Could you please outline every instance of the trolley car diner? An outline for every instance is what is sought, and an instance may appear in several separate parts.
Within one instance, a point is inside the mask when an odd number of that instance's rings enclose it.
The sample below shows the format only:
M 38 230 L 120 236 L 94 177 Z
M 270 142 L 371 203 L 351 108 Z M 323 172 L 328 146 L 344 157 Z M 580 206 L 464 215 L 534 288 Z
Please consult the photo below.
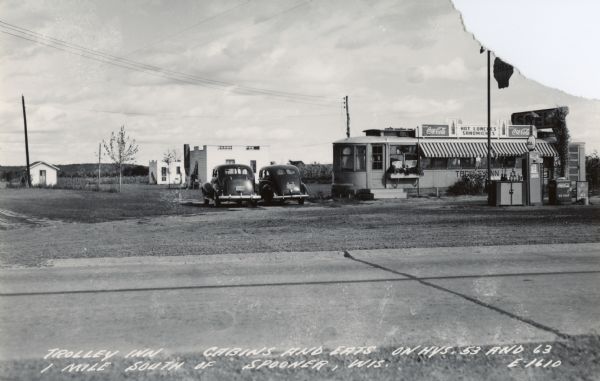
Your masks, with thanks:
M 337 196 L 355 195 L 359 193 L 372 193 L 379 197 L 405 197 L 407 193 L 428 192 L 449 187 L 467 173 L 476 171 L 487 172 L 487 126 L 463 124 L 457 120 L 446 124 L 425 124 L 413 129 L 399 128 L 373 129 L 365 130 L 365 136 L 347 138 L 333 142 L 333 177 L 332 193 Z M 504 123 L 491 128 L 491 180 L 514 178 L 516 181 L 522 177 L 520 157 L 528 151 L 527 142 L 530 135 L 538 136 L 534 125 L 509 125 Z M 543 139 L 536 139 L 536 149 L 543 158 L 544 179 L 552 178 L 558 154 L 553 144 Z

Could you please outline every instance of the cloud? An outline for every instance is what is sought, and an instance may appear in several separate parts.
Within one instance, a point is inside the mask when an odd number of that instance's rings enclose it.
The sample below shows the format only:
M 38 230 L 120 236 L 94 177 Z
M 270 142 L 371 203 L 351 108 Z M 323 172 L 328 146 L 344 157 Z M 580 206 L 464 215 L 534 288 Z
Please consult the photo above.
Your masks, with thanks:
M 459 57 L 457 57 L 450 61 L 450 62 L 433 66 L 429 65 L 425 65 L 417 67 L 411 67 L 406 70 L 406 77 L 409 82 L 414 83 L 419 83 L 433 79 L 438 79 L 458 81 L 463 81 L 471 77 L 473 74 L 466 66 L 463 59 Z
M 392 109 L 397 112 L 403 114 L 415 116 L 422 116 L 439 114 L 444 115 L 448 115 L 456 112 L 462 109 L 463 105 L 460 101 L 455 99 L 439 100 L 428 98 L 423 98 L 412 96 L 405 96 L 393 102 Z
M 267 129 L 263 127 L 253 126 L 247 127 L 233 127 L 216 131 L 214 135 L 216 138 L 241 141 L 249 141 L 246 139 L 254 139 L 254 141 L 261 141 L 266 139 L 270 141 L 279 141 L 292 138 L 294 135 L 293 131 L 283 127 L 271 129 Z

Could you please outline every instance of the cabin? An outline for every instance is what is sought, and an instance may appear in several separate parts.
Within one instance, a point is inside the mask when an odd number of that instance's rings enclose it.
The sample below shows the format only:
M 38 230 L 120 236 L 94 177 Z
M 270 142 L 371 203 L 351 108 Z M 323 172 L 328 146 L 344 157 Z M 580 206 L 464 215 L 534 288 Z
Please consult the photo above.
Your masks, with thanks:
M 51 164 L 41 161 L 36 161 L 30 165 L 29 172 L 30 170 L 31 184 L 33 186 L 57 186 L 57 174 L 60 168 Z
M 148 173 L 149 179 L 149 184 L 153 184 L 162 185 L 166 184 L 173 185 L 181 185 L 185 183 L 186 175 L 185 169 L 182 161 L 178 160 L 171 162 L 168 164 L 161 161 L 153 160 L 149 162 L 149 169 Z

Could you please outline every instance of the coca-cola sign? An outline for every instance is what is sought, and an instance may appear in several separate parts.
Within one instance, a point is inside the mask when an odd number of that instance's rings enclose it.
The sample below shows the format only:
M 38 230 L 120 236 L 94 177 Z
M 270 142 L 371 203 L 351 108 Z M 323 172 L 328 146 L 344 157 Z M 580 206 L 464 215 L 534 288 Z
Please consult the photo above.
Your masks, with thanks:
M 511 137 L 516 137 L 527 138 L 530 134 L 531 133 L 530 126 L 509 126 L 508 129 L 508 136 Z
M 449 126 L 447 125 L 422 125 L 422 136 L 435 137 L 448 137 L 449 135 Z

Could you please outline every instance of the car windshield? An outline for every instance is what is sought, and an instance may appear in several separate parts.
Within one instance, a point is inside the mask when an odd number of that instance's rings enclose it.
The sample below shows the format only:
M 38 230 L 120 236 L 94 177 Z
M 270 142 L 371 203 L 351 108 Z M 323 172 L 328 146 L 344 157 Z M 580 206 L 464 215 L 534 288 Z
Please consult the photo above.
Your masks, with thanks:
M 285 168 L 279 168 L 281 169 L 277 169 L 276 173 L 278 176 L 291 175 L 298 175 L 298 173 L 295 169 Z

